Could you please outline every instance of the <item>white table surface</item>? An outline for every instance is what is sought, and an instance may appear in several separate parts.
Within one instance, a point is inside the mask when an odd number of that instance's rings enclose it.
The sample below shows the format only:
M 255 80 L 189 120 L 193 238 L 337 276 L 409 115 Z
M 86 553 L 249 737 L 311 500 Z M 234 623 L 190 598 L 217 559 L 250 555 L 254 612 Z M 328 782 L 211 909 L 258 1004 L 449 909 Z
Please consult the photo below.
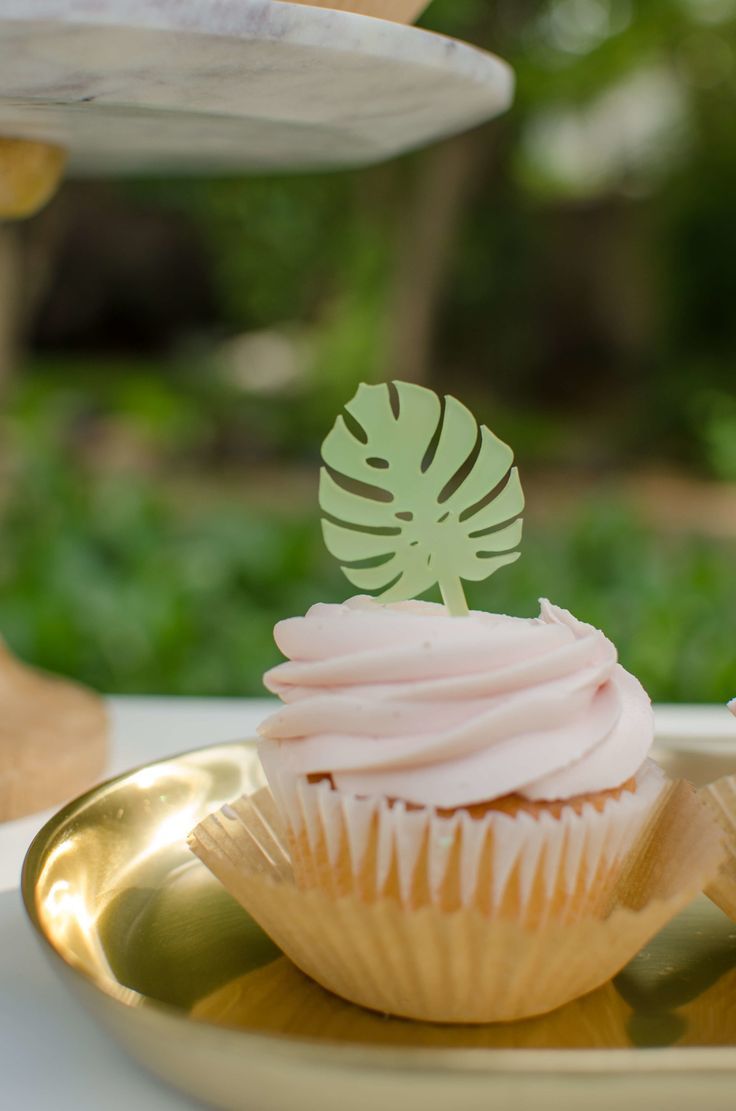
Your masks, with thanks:
M 0 1107 L 10 1109 L 72 1111 L 160 1111 L 195 1106 L 187 1099 L 167 1089 L 132 1063 L 64 990 L 51 971 L 25 919 L 18 890 L 19 872 L 27 845 L 49 815 L 45 813 L 0 826 Z M 228 700 L 119 698 L 111 700 L 114 727 L 110 774 L 207 744 L 250 737 L 272 703 L 267 700 Z M 713 743 L 735 744 L 734 722 L 723 707 L 662 707 L 657 708 L 658 737 L 675 746 L 694 736 Z

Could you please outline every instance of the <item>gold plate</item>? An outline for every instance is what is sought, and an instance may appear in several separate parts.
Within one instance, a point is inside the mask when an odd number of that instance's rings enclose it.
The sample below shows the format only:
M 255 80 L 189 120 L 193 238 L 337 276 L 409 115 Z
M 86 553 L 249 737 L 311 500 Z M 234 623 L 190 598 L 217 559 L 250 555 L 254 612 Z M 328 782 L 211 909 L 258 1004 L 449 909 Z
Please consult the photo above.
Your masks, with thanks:
M 185 834 L 212 810 L 261 783 L 253 744 L 239 743 L 204 749 L 128 773 L 88 793 L 52 819 L 32 843 L 24 867 L 23 894 L 28 914 L 63 980 L 143 1065 L 186 1092 L 216 1107 L 273 1111 L 368 1111 L 383 1106 L 427 1111 L 560 1108 L 565 1110 L 657 1108 L 733 1108 L 736 1079 L 736 926 L 703 897 L 668 927 L 612 983 L 546 1017 L 508 1025 L 464 1028 L 428 1025 L 377 1016 L 331 996 L 292 967 L 187 849 Z

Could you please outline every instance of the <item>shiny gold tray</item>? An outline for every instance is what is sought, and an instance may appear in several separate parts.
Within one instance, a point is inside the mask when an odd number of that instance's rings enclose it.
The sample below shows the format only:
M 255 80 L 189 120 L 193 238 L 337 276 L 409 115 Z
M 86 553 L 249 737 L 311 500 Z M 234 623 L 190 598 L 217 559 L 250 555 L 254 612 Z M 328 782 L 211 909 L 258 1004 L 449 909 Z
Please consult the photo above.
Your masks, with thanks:
M 240 743 L 204 749 L 131 772 L 92 791 L 60 812 L 38 835 L 28 853 L 22 878 L 26 909 L 59 975 L 137 1060 L 164 1079 L 212 1106 L 259 1111 L 364 1111 L 420 1108 L 424 1111 L 561 1108 L 567 1111 L 631 1108 L 732 1108 L 736 1105 L 736 926 L 703 897 L 679 917 L 608 986 L 546 1017 L 508 1025 L 463 1028 L 418 1024 L 371 1014 L 331 996 L 292 967 L 187 849 L 185 834 L 207 814 L 260 782 L 253 745 Z M 681 751 L 669 757 L 675 765 L 684 758 Z

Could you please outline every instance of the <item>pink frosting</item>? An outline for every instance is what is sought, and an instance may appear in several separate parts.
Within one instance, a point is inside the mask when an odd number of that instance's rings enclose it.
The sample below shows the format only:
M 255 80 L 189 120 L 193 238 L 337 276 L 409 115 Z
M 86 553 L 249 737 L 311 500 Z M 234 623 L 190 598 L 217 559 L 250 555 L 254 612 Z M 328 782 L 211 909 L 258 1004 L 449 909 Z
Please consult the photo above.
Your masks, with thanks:
M 530 799 L 556 800 L 620 786 L 642 767 L 654 737 L 651 702 L 638 681 L 618 664 L 616 650 L 604 634 L 544 600 L 538 619 L 522 619 L 474 611 L 467 617 L 449 618 L 441 605 L 413 601 L 384 606 L 372 598 L 357 597 L 341 605 L 315 604 L 305 616 L 277 624 L 274 639 L 288 660 L 265 675 L 266 686 L 286 704 L 261 725 L 263 763 L 297 774 L 331 774 L 337 788 L 354 794 L 398 798 L 422 805 L 451 809 L 516 793 Z

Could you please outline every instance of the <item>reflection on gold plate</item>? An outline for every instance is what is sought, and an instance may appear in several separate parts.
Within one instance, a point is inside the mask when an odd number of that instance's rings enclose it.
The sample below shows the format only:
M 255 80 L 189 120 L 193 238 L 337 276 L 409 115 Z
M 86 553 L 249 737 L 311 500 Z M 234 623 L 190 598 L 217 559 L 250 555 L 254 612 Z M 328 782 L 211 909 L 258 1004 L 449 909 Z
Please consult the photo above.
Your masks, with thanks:
M 60 976 L 140 1062 L 171 1083 L 216 1107 L 367 1111 L 383 1105 L 426 1111 L 552 1108 L 579 1111 L 595 1108 L 691 1108 L 697 1099 L 704 1108 L 733 1108 L 736 1077 L 736 925 L 702 898 L 662 932 L 610 985 L 545 1017 L 507 1025 L 458 1027 L 414 1023 L 373 1014 L 337 999 L 303 976 L 289 963 L 187 849 L 185 834 L 211 811 L 261 783 L 254 748 L 247 742 L 205 749 L 126 774 L 68 806 L 45 827 L 29 850 L 22 880 L 26 908 Z

